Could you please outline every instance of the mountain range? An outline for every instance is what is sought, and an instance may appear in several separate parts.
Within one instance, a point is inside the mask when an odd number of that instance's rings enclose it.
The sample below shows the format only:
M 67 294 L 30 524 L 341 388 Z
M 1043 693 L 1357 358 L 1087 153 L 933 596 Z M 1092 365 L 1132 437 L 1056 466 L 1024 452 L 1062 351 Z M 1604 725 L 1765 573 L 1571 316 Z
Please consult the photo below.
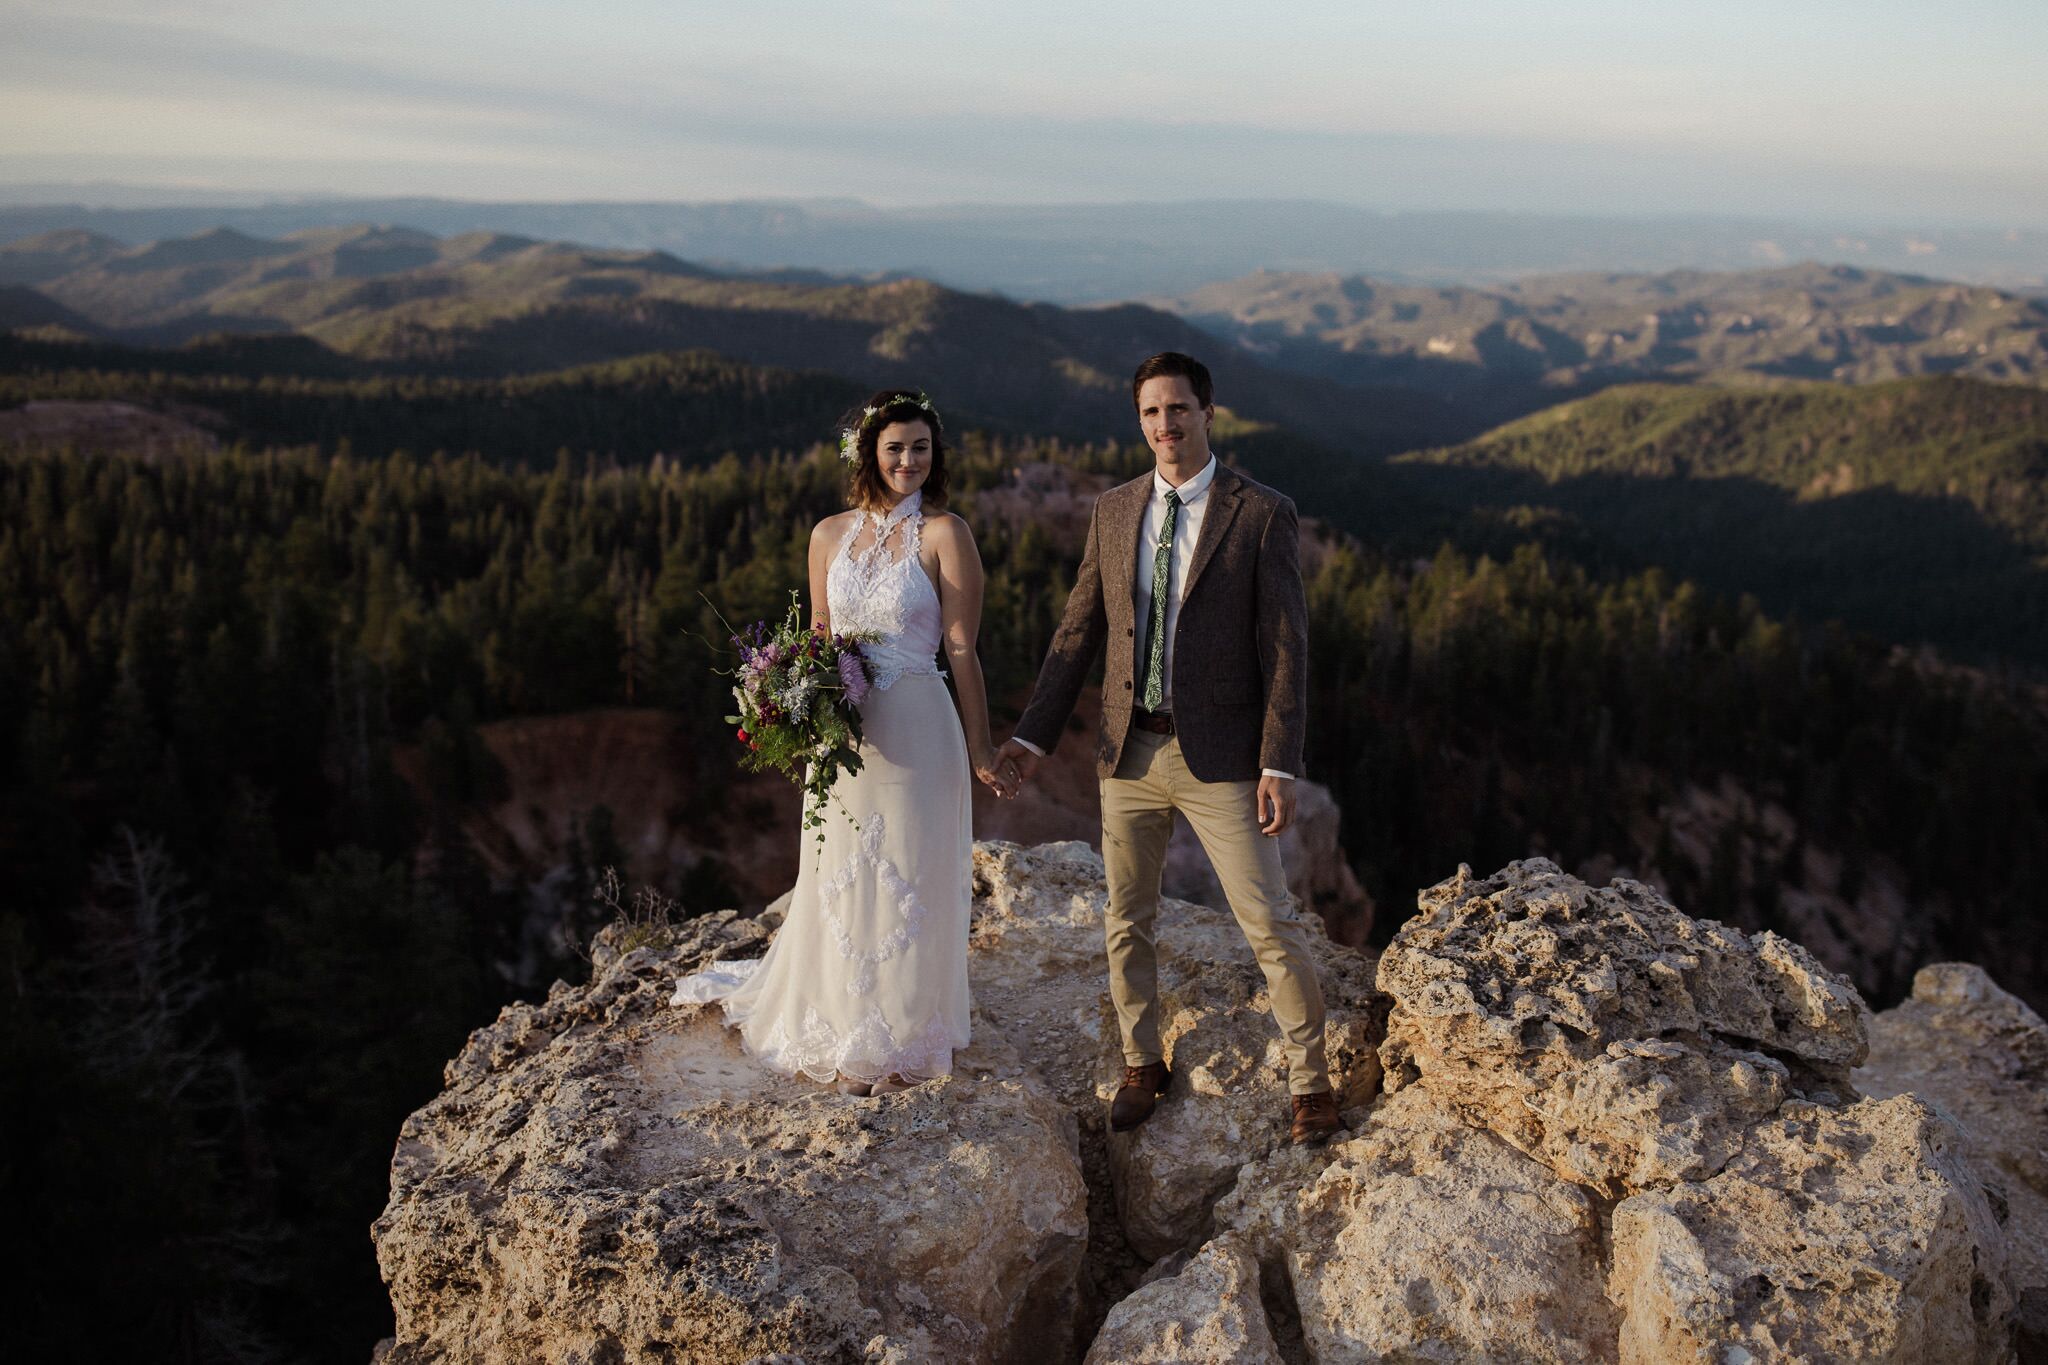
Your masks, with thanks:
M 481 232 L 440 239 L 412 229 L 361 226 L 265 240 L 224 228 L 133 248 L 72 229 L 0 246 L 0 282 L 14 286 L 0 304 L 0 329 L 48 325 L 51 304 L 86 320 L 98 338 L 160 347 L 218 333 L 297 332 L 346 357 L 387 371 L 480 377 L 553 370 L 663 351 L 709 348 L 748 364 L 827 372 L 865 385 L 920 384 L 983 426 L 1086 438 L 1130 435 L 1129 373 L 1138 359 L 1165 348 L 1205 352 L 1229 407 L 1252 420 L 1278 421 L 1367 453 L 1386 454 L 1443 439 L 1457 428 L 1443 402 L 1414 390 L 1389 390 L 1369 404 L 1330 380 L 1286 373 L 1237 348 L 1223 347 L 1174 314 L 1141 305 L 1072 309 L 962 292 L 909 277 L 859 283 L 800 274 L 735 275 L 711 270 L 660 252 L 607 251 Z
M 164 203 L 165 191 L 122 195 L 106 186 L 0 188 L 0 241 L 75 226 L 131 244 L 191 235 L 218 225 L 269 238 L 349 222 L 404 223 L 444 237 L 482 231 L 632 250 L 658 249 L 734 271 L 794 268 L 846 273 L 906 272 L 966 290 L 995 290 L 1020 298 L 1077 304 L 1181 293 L 1261 268 L 1370 275 L 1404 282 L 1479 284 L 1562 271 L 1747 270 L 1809 259 L 1845 262 L 1869 269 L 1920 272 L 2016 289 L 2048 288 L 2048 232 L 2037 226 L 1966 227 L 1934 224 L 1827 223 L 1700 215 L 1627 218 L 1471 211 L 1386 211 L 1315 201 L 1205 200 L 1165 203 L 879 207 L 852 200 L 701 202 L 484 203 L 420 197 Z
M 1813 378 L 1858 382 L 1941 373 L 2038 384 L 2048 373 L 2048 300 L 1918 276 L 1813 264 L 1734 273 L 1588 274 L 1540 277 L 1492 288 L 1410 285 L 1351 275 L 1263 272 L 1144 302 L 1077 308 L 1017 302 L 909 277 L 850 279 L 799 271 L 733 273 L 657 251 L 607 250 L 485 231 L 440 238 L 416 229 L 353 225 L 261 239 L 227 228 L 133 246 L 78 228 L 56 230 L 0 246 L 0 328 L 52 327 L 135 344 L 173 345 L 213 333 L 295 332 L 362 365 L 475 377 L 556 370 L 660 351 L 707 349 L 746 363 L 835 374 L 862 384 L 921 382 L 985 425 L 1087 438 L 1130 434 L 1123 378 L 1135 357 L 1173 347 L 1209 357 L 1226 405 L 1251 420 L 1285 425 L 1368 455 L 1458 443 L 1500 423 L 1612 384 L 1645 381 L 1761 385 Z
M 1537 277 L 1492 289 L 1407 286 L 1356 276 L 1262 272 L 1155 302 L 1284 369 L 1365 385 L 1413 387 L 1455 398 L 1502 420 L 1606 385 L 1647 380 L 1745 384 L 1808 378 L 1860 383 L 1935 373 L 2034 383 L 2048 379 L 2048 301 L 1918 276 L 1810 264 L 1736 273 L 1591 274 Z

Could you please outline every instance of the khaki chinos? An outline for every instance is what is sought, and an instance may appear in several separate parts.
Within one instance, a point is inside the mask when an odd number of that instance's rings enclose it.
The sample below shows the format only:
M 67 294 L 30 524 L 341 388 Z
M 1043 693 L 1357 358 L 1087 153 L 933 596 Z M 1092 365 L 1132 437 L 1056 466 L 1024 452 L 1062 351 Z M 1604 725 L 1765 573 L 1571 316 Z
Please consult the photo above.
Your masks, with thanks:
M 1188 772 L 1176 737 L 1133 729 L 1114 775 L 1101 781 L 1103 847 L 1109 895 L 1104 927 L 1112 994 L 1128 1065 L 1162 1061 L 1154 931 L 1164 859 L 1175 809 L 1185 815 L 1211 861 L 1230 906 L 1266 978 L 1272 1012 L 1282 1034 L 1291 1094 L 1306 1094 L 1330 1089 L 1324 1042 L 1324 1004 L 1307 940 L 1284 876 L 1277 840 L 1262 834 L 1256 816 L 1256 781 L 1200 782 Z

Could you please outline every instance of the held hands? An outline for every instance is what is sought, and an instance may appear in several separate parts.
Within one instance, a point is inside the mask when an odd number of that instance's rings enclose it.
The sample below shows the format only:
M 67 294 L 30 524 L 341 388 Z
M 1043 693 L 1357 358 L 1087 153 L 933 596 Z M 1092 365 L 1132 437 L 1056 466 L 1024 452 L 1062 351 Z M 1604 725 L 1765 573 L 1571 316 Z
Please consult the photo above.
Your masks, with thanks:
M 1277 836 L 1292 824 L 1296 810 L 1296 798 L 1293 779 L 1262 775 L 1258 781 L 1255 807 L 1263 834 L 1270 837 Z
M 993 790 L 999 798 L 1007 799 L 1015 796 L 1023 781 L 1016 765 L 1001 752 L 990 750 L 976 757 L 973 766 L 976 777 Z
M 998 775 L 1007 778 L 1007 789 L 996 785 L 998 795 L 1005 798 L 1013 798 L 1026 782 L 1034 778 L 1043 757 L 1019 742 L 1014 737 L 1005 741 L 994 756 L 994 765 L 998 770 Z

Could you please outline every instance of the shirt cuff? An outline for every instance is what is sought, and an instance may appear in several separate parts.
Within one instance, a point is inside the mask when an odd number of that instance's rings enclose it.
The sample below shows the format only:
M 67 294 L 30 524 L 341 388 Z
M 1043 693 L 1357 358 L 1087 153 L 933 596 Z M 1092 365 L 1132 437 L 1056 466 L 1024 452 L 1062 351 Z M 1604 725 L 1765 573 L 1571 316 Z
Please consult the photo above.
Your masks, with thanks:
M 1294 774 L 1270 768 L 1262 768 L 1262 775 L 1290 780 L 1294 780 L 1295 776 Z
M 1020 736 L 1013 735 L 1011 738 L 1018 744 L 1040 758 L 1045 756 L 1045 751 L 1036 745 Z

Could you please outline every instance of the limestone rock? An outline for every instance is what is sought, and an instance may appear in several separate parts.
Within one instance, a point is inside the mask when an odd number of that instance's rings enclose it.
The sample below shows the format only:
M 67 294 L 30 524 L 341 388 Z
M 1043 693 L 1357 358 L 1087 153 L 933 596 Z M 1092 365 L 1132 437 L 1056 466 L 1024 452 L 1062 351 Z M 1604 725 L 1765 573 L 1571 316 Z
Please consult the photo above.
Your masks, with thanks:
M 1065 842 L 1026 848 L 998 841 L 977 842 L 974 852 L 975 903 L 970 947 L 971 981 L 976 1013 L 1009 1041 L 1063 1103 L 1078 1111 L 1092 1106 L 1103 1025 L 1101 1007 L 1108 985 L 1102 926 L 1106 897 L 1101 856 L 1083 842 Z
M 814 1362 L 869 1359 L 993 1361 L 1031 1357 L 1048 1324 L 1068 1321 L 1085 1237 L 1085 1196 L 1068 1113 L 1023 1073 L 1016 1055 L 990 1036 L 956 1057 L 956 1076 L 879 1099 L 856 1099 L 765 1072 L 745 1056 L 714 1006 L 686 1012 L 664 1005 L 674 979 L 726 945 L 732 922 L 705 926 L 680 948 L 627 951 L 590 987 L 557 987 L 544 1004 L 511 1007 L 448 1067 L 448 1090 L 405 1123 L 394 1160 L 391 1201 L 373 1232 L 398 1323 L 388 1361 L 740 1361 L 784 1351 Z
M 603 978 L 621 957 L 639 948 L 653 948 L 668 953 L 674 962 L 688 964 L 687 970 L 715 961 L 760 957 L 766 950 L 776 923 L 761 917 L 746 918 L 729 909 L 691 917 L 669 926 L 633 925 L 618 921 L 603 927 L 593 937 L 589 951 L 593 979 Z
M 1865 1007 L 1850 982 L 1824 969 L 1801 947 L 1767 932 L 1754 937 L 1682 914 L 1649 887 L 1626 879 L 1596 890 L 1542 859 L 1528 859 L 1481 880 L 1467 869 L 1419 896 L 1421 914 L 1404 925 L 1379 962 L 1377 984 L 1393 1001 L 1383 1053 L 1389 1089 L 1420 1082 L 1445 1108 L 1501 1137 L 1564 1176 L 1609 1195 L 1710 1176 L 1739 1150 L 1744 1131 L 1792 1097 L 1850 1098 L 1849 1069 L 1865 1057 Z
M 1979 966 L 1946 962 L 1923 968 L 1915 976 L 1912 997 L 1872 1020 L 1870 1057 L 1855 1077 L 1858 1087 L 1875 1098 L 1910 1093 L 1936 1106 L 1958 1122 L 1968 1138 L 1967 1158 L 1975 1173 L 2005 1206 L 2013 1287 L 2029 1306 L 2021 1315 L 2048 1357 L 2048 1023 L 2020 1000 L 1998 987 Z
M 1425 1091 L 1412 1087 L 1378 1102 L 1356 1138 L 1329 1147 L 1326 1165 L 1311 1153 L 1292 1152 L 1263 1168 L 1247 1168 L 1237 1188 L 1216 1208 L 1217 1220 L 1282 1262 L 1297 1304 L 1303 1341 L 1315 1361 L 1438 1361 L 1493 1360 L 1583 1362 L 1613 1360 L 1616 1317 L 1604 1296 L 1600 1217 L 1594 1199 L 1488 1133 L 1470 1128 L 1436 1108 Z
M 1108 1134 L 1104 1119 L 1123 1065 L 1118 1027 L 1108 1000 L 1102 922 L 1106 898 L 1100 855 L 1078 841 L 1029 849 L 991 841 L 976 845 L 976 919 L 970 948 L 977 1015 L 1014 1045 L 1079 1118 L 1082 1155 L 1100 1201 L 1104 1187 L 1114 1188 L 1114 1204 L 1098 1203 L 1090 1232 L 1096 1243 L 1124 1241 L 1143 1262 L 1201 1243 L 1211 1202 L 1234 1182 L 1239 1168 L 1282 1141 L 1288 1110 L 1285 1061 L 1263 981 L 1236 921 L 1229 911 L 1163 898 L 1157 926 L 1163 1041 L 1176 1081 L 1150 1120 L 1132 1134 Z M 1329 943 L 1316 916 L 1304 911 L 1329 1011 L 1327 1034 L 1333 1081 L 1350 1105 L 1376 1094 L 1384 1010 L 1371 984 L 1370 960 Z
M 1106 896 L 1101 858 L 1086 844 L 1074 842 L 1027 848 L 1000 842 L 980 842 L 974 852 L 974 918 L 969 951 L 975 1037 L 1002 1036 L 1065 1107 L 1073 1117 L 1088 1194 L 1088 1244 L 1077 1316 L 1091 1325 L 1134 1286 L 1146 1260 L 1130 1249 L 1115 1206 L 1106 1137 L 1106 1114 L 1095 1095 L 1095 1074 L 1101 1048 L 1107 978 L 1101 923 Z
M 1729 1360 L 1845 1360 L 1899 1362 L 2000 1362 L 2008 1359 L 2012 1297 L 2006 1285 L 2006 1246 L 1992 1210 L 1961 1156 L 1962 1138 L 1948 1121 L 1911 1096 L 1834 1109 L 1795 1102 L 1755 1130 L 1741 1154 L 1711 1179 L 1626 1198 L 1613 1210 L 1610 1294 L 1623 1313 L 1620 1356 L 1624 1362 L 1721 1362 Z
M 1281 1360 L 1260 1297 L 1260 1268 L 1240 1239 L 1226 1235 L 1210 1241 L 1175 1274 L 1153 1281 L 1116 1304 L 1087 1354 L 1085 1365 L 1186 1365 L 1280 1365 Z
M 1916 1097 L 1860 1100 L 1849 1082 L 1866 1049 L 1861 1000 L 1793 943 L 1691 920 L 1638 883 L 1593 890 L 1538 859 L 1435 887 L 1380 963 L 1330 943 L 1305 912 L 1329 1011 L 1331 1060 L 1353 1133 L 1319 1149 L 1284 1144 L 1286 1068 L 1261 977 L 1229 912 L 1168 899 L 1160 920 L 1162 1023 L 1177 1081 L 1145 1126 L 1112 1139 L 1103 1112 L 1123 1060 L 1105 991 L 1102 862 L 1086 845 L 977 845 L 970 964 L 976 1035 L 950 1078 L 880 1099 L 856 1099 L 766 1073 L 745 1056 L 715 1010 L 666 1007 L 673 976 L 711 959 L 759 953 L 774 927 L 724 913 L 687 921 L 666 936 L 615 928 L 593 944 L 594 981 L 506 1011 L 447 1066 L 445 1093 L 407 1121 L 394 1157 L 391 1202 L 373 1231 L 398 1320 L 389 1365 L 423 1361 L 1070 1361 L 1099 1322 L 1091 1360 L 2002 1360 L 2020 1289 L 2036 1274 L 2047 1028 L 1971 968 L 1931 969 L 1908 1004 L 1879 1019 L 1863 1085 L 1919 1092 L 1972 1126 L 1969 1138 Z
M 1163 1049 L 1173 1074 L 1172 1088 L 1145 1123 L 1127 1133 L 1108 1135 L 1121 1226 L 1138 1253 L 1154 1258 L 1199 1243 L 1208 1231 L 1210 1205 L 1233 1185 L 1240 1169 L 1284 1144 L 1290 1116 L 1287 1064 L 1262 973 L 1233 921 L 1199 926 L 1188 922 L 1214 913 L 1168 901 L 1161 910 L 1159 983 Z M 1376 1047 L 1384 1031 L 1383 1008 L 1372 987 L 1370 961 L 1311 935 L 1326 1007 L 1326 1051 L 1341 1110 L 1365 1105 L 1379 1092 L 1380 1068 Z M 1115 1094 L 1124 1063 L 1114 1015 L 1105 1004 L 1098 1098 L 1104 1104 Z

